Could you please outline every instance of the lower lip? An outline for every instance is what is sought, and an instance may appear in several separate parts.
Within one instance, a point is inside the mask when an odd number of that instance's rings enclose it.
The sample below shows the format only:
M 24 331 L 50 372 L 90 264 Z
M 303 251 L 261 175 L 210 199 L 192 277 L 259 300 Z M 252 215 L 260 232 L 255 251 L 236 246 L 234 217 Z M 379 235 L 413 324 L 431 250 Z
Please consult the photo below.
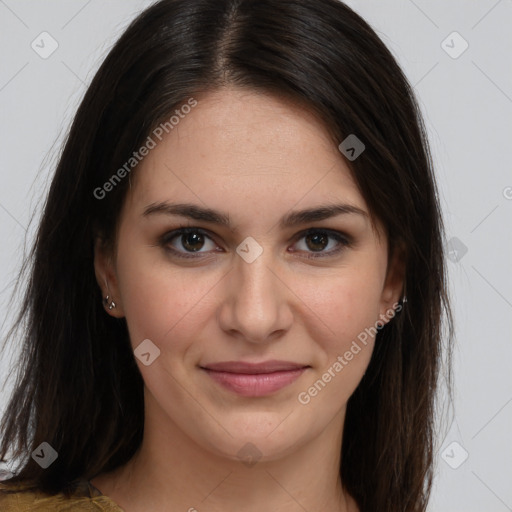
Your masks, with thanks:
M 306 368 L 298 368 L 300 369 L 273 372 L 264 374 L 248 374 L 232 373 L 217 371 L 206 369 L 205 370 L 211 378 L 229 390 L 242 396 L 251 397 L 265 396 L 275 392 L 289 385 L 299 378 Z

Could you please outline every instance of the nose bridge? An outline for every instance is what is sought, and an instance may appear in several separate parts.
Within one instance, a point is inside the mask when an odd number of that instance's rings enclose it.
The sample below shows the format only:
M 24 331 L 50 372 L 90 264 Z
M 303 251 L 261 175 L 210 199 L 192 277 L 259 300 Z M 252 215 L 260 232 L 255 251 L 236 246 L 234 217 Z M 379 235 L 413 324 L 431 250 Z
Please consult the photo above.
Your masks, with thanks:
M 273 267 L 271 251 L 263 251 L 255 258 L 244 258 L 243 254 L 235 260 L 233 271 L 230 278 L 229 296 L 223 305 L 222 326 L 227 331 L 237 331 L 239 335 L 248 341 L 265 343 L 275 332 L 287 329 L 291 321 L 291 313 L 288 309 L 285 291 L 282 284 L 271 269 Z M 238 250 L 247 248 L 241 243 Z M 255 249 L 250 247 L 250 251 Z
M 275 294 L 274 285 L 271 281 L 276 280 L 269 268 L 271 263 L 266 255 L 261 255 L 254 261 L 250 263 L 243 261 L 239 261 L 235 270 L 236 279 L 239 281 L 240 293 L 241 298 L 254 303 L 265 301 L 267 304 L 275 299 Z

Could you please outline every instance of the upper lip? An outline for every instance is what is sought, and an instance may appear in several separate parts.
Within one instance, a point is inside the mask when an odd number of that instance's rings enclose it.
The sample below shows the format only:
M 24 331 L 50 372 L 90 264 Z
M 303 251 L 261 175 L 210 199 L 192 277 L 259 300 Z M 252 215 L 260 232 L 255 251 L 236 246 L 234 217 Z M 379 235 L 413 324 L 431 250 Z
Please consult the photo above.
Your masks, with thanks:
M 257 374 L 270 373 L 280 371 L 287 371 L 300 369 L 309 366 L 300 363 L 276 360 L 270 360 L 259 363 L 252 363 L 240 361 L 232 361 L 213 363 L 202 366 L 200 367 L 202 368 L 215 371 L 231 373 L 252 374 Z

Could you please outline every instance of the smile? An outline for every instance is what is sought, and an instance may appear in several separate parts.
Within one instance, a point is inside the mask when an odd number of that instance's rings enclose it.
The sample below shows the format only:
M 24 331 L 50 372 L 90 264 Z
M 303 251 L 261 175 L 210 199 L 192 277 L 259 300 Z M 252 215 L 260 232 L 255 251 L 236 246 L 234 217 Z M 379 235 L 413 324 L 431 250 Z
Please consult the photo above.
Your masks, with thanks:
M 276 392 L 296 381 L 308 367 L 300 364 L 280 361 L 271 361 L 263 363 L 257 364 L 237 362 L 216 363 L 201 367 L 213 380 L 225 388 L 241 396 L 250 397 L 254 397 L 265 396 Z

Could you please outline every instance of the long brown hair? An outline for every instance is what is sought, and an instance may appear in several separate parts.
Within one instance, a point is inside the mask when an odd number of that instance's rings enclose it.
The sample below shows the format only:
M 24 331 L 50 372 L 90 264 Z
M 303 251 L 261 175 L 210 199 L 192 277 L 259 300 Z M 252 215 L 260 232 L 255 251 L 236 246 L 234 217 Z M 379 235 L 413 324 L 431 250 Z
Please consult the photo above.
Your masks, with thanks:
M 25 482 L 47 493 L 67 492 L 70 483 L 79 477 L 90 478 L 126 463 L 140 446 L 143 435 L 143 381 L 134 359 L 125 322 L 105 314 L 93 267 L 93 245 L 98 235 L 114 243 L 117 221 L 130 179 L 121 180 L 103 199 L 94 193 L 132 156 L 155 127 L 187 99 L 228 84 L 283 95 L 301 103 L 322 117 L 335 145 L 354 133 L 367 147 L 361 156 L 348 164 L 373 217 L 381 220 L 386 229 L 391 251 L 400 244 L 405 250 L 405 303 L 402 312 L 379 331 L 369 368 L 347 405 L 340 470 L 343 483 L 364 512 L 420 512 L 426 509 L 433 477 L 434 415 L 443 344 L 443 318 L 448 319 L 448 342 L 452 332 L 445 271 L 442 221 L 429 149 L 421 115 L 409 83 L 389 51 L 367 22 L 338 0 L 160 0 L 137 17 L 109 53 L 89 87 L 75 117 L 49 190 L 35 242 L 22 270 L 30 276 L 19 318 L 8 339 L 21 332 L 23 342 L 14 391 L 2 421 L 0 456 L 12 455 L 21 461 L 16 475 L 9 482 Z M 30 453 L 44 441 L 58 451 L 58 459 L 46 470 L 31 460 Z

